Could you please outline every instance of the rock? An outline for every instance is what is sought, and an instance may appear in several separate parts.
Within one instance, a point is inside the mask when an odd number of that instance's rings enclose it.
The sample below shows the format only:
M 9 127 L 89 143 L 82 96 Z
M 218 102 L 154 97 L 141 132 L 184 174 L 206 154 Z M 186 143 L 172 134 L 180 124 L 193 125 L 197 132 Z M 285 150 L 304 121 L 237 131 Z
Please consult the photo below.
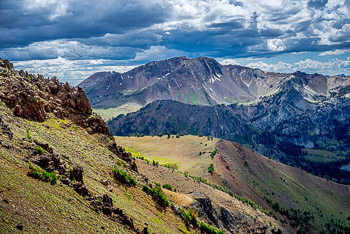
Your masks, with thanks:
M 111 197 L 106 194 L 105 195 L 104 193 L 103 198 L 102 200 L 104 205 L 107 206 L 113 207 L 113 201 Z
M 84 196 L 88 196 L 89 195 L 89 191 L 85 185 L 83 185 L 80 190 L 81 191 L 81 195 Z
M 21 106 L 20 105 L 16 105 L 14 109 L 14 114 L 17 116 L 22 117 L 23 115 L 23 110 Z
M 74 167 L 70 172 L 70 179 L 72 180 L 76 179 L 74 180 L 79 181 L 83 182 L 83 168 L 81 167 Z
M 144 227 L 144 230 L 143 228 L 142 234 L 148 234 L 148 227 Z
M 109 206 L 105 206 L 105 204 L 102 208 L 102 212 L 105 214 L 110 216 L 111 214 L 112 216 L 112 208 Z
M 122 222 L 123 224 L 128 226 L 132 229 L 136 228 L 134 226 L 133 219 L 128 217 L 128 216 L 125 215 L 122 220 Z
M 60 159 L 61 158 L 57 155 L 52 155 L 51 160 L 52 158 L 53 165 L 55 168 L 59 168 L 61 164 Z
M 130 165 L 131 169 L 137 172 L 138 172 L 138 170 L 135 159 L 133 159 L 132 161 L 131 159 Z
M 71 182 L 71 180 L 69 178 L 65 177 L 60 180 L 63 184 L 69 185 Z
M 45 156 L 41 156 L 37 162 L 36 160 L 36 164 L 37 164 L 43 168 L 44 168 L 44 169 L 49 167 L 50 163 L 50 161 L 49 157 Z
M 23 231 L 23 225 L 22 224 L 18 224 L 17 226 L 16 224 L 16 228 L 21 231 Z
M 106 186 L 110 185 L 111 183 L 111 181 L 106 179 L 101 179 L 100 183 L 101 181 L 101 185 L 102 184 Z
M 96 211 L 102 210 L 102 203 L 101 202 L 97 200 L 93 200 L 90 204 L 92 206 L 93 206 Z
M 204 194 L 200 193 L 194 193 L 192 194 L 191 194 L 196 201 L 198 202 L 197 205 L 199 209 L 199 216 L 205 216 L 212 222 L 217 225 L 218 225 L 218 221 L 217 214 L 216 210 L 214 209 L 211 201 L 209 197 Z
M 119 208 L 112 208 L 113 213 L 119 216 L 120 216 L 124 217 L 123 210 Z

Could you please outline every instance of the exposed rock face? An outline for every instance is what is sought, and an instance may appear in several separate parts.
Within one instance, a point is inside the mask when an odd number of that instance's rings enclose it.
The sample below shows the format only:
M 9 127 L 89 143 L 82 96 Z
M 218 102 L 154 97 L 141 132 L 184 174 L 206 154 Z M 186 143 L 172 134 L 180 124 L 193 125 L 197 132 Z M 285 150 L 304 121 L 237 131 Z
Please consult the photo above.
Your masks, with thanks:
M 90 133 L 100 133 L 110 135 L 108 128 L 100 117 L 92 114 L 92 109 L 88 97 L 81 87 L 76 88 L 71 86 L 67 83 L 62 85 L 56 77 L 46 79 L 41 75 L 28 74 L 26 71 L 17 71 L 13 69 L 13 65 L 7 60 L 0 59 L 0 76 L 7 79 L 0 80 L 0 99 L 6 103 L 9 107 L 12 107 L 15 115 L 21 117 L 31 120 L 44 121 L 52 114 L 58 118 L 70 118 L 82 126 L 88 128 Z

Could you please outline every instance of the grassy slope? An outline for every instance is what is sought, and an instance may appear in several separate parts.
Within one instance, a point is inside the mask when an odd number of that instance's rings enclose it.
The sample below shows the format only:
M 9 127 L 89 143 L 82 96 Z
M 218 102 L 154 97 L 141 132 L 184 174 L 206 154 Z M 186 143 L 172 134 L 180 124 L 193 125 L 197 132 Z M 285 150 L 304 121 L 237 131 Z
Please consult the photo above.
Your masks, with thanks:
M 60 183 L 53 185 L 39 181 L 27 176 L 29 164 L 24 161 L 25 157 L 32 154 L 31 147 L 28 142 L 22 140 L 26 135 L 27 127 L 34 138 L 51 146 L 56 154 L 63 154 L 69 157 L 69 164 L 82 166 L 84 170 L 84 181 L 89 190 L 99 195 L 108 194 L 114 201 L 115 206 L 123 209 L 128 216 L 134 219 L 135 226 L 142 230 L 146 222 L 150 232 L 161 233 L 177 233 L 179 227 L 186 229 L 180 217 L 174 214 L 169 207 L 165 212 L 157 209 L 153 200 L 142 192 L 140 185 L 133 188 L 125 188 L 111 177 L 111 167 L 116 164 L 113 154 L 107 150 L 104 144 L 106 137 L 97 134 L 93 135 L 87 134 L 85 130 L 79 128 L 69 121 L 51 119 L 44 123 L 27 121 L 13 116 L 12 111 L 0 103 L 0 115 L 4 122 L 9 125 L 14 135 L 14 140 L 10 141 L 6 135 L 0 135 L 1 144 L 0 149 L 0 233 L 15 232 L 17 224 L 23 224 L 25 232 L 84 232 L 129 233 L 130 231 L 116 221 L 110 220 L 107 216 L 94 212 L 90 207 L 87 201 L 67 186 Z M 99 181 L 102 179 L 110 179 L 113 183 L 113 192 L 109 192 Z M 61 123 L 71 123 L 73 127 L 65 129 L 61 127 Z M 139 175 L 133 174 L 138 180 L 142 181 Z M 10 145 L 10 149 L 3 147 L 4 144 Z M 2 200 L 8 200 L 8 204 Z
M 189 171 L 191 175 L 198 176 L 207 176 L 208 167 L 211 162 L 210 152 L 214 151 L 218 139 L 213 137 L 213 140 L 208 140 L 207 137 L 191 136 L 183 136 L 176 139 L 174 135 L 168 140 L 167 136 L 159 137 L 144 136 L 146 137 L 115 137 L 116 141 L 117 142 L 122 145 L 136 157 L 137 153 L 141 153 L 140 156 L 144 156 L 149 160 L 155 160 L 162 164 L 173 163 L 177 163 L 180 171 Z M 199 156 L 200 152 L 207 152 Z
M 313 225 L 319 227 L 331 218 L 338 219 L 344 221 L 349 214 L 350 206 L 350 186 L 342 185 L 314 176 L 303 171 L 277 162 L 257 154 L 250 150 L 237 144 L 226 141 L 218 141 L 217 139 L 208 142 L 206 137 L 200 138 L 197 136 L 185 136 L 178 139 L 168 139 L 163 136 L 163 138 L 155 137 L 144 137 L 140 138 L 130 137 L 116 137 L 117 141 L 121 143 L 130 150 L 137 151 L 151 160 L 155 159 L 162 163 L 171 162 L 178 162 L 180 171 L 188 171 L 193 175 L 205 177 L 213 182 L 226 185 L 233 191 L 238 194 L 247 196 L 261 205 L 267 208 L 269 207 L 263 196 L 270 198 L 274 202 L 278 202 L 283 208 L 300 208 L 311 212 L 316 216 Z M 211 160 L 209 154 L 202 156 L 197 155 L 201 151 L 207 151 L 215 149 L 215 143 L 217 145 L 219 153 Z M 207 171 L 208 165 L 213 162 L 215 170 L 212 176 Z M 205 148 L 204 143 L 211 144 Z M 279 218 L 285 218 L 280 215 Z M 203 142 L 202 146 L 199 142 Z
M 312 223 L 317 227 L 324 224 L 332 218 L 338 219 L 344 221 L 349 214 L 350 206 L 350 186 L 338 184 L 319 177 L 314 176 L 300 169 L 291 167 L 259 155 L 254 152 L 235 143 L 225 141 L 221 141 L 218 145 L 218 149 L 220 153 L 215 160 L 215 164 L 222 175 L 220 181 L 232 181 L 229 186 L 234 189 L 239 191 L 242 186 L 246 188 L 240 191 L 246 191 L 246 195 L 253 198 L 263 198 L 264 196 L 270 198 L 274 202 L 278 202 L 283 208 L 300 208 L 311 212 L 315 215 L 315 219 Z M 227 179 L 232 176 L 236 179 Z M 226 169 L 229 164 L 229 170 Z
M 95 112 L 99 115 L 106 121 L 115 117 L 116 117 L 121 114 L 128 114 L 128 113 L 137 111 L 143 107 L 142 105 L 135 103 L 126 103 L 128 104 L 124 104 L 118 107 L 104 108 L 94 108 L 94 112 Z

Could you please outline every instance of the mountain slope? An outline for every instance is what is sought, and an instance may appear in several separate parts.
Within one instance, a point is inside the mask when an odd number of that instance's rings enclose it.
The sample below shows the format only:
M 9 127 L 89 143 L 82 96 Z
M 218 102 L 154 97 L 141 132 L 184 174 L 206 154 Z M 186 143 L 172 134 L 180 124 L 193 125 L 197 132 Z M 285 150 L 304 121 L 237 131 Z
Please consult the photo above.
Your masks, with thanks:
M 114 135 L 126 136 L 132 134 L 158 135 L 158 133 L 187 134 L 213 136 L 229 140 L 233 140 L 250 147 L 263 155 L 275 158 L 284 163 L 299 166 L 311 173 L 343 183 L 349 184 L 350 173 L 340 169 L 342 165 L 350 164 L 349 154 L 350 150 L 349 140 L 350 134 L 350 111 L 349 107 L 350 99 L 341 97 L 335 97 L 319 103 L 311 103 L 306 101 L 292 88 L 276 94 L 269 98 L 263 100 L 259 103 L 247 106 L 237 105 L 223 106 L 225 105 L 209 106 L 189 105 L 173 101 L 156 101 L 136 112 L 126 115 L 121 115 L 107 122 L 109 127 Z M 308 157 L 309 152 L 320 160 L 315 161 Z M 328 155 L 335 159 L 327 160 Z
M 129 151 L 136 152 L 149 160 L 158 160 L 160 164 L 167 163 L 177 164 L 182 172 L 186 171 L 191 175 L 204 178 L 210 182 L 222 185 L 227 187 L 236 194 L 246 196 L 267 209 L 274 209 L 279 219 L 283 220 L 290 218 L 289 222 L 297 226 L 299 225 L 309 229 L 309 231 L 322 230 L 334 233 L 332 219 L 339 224 L 344 223 L 344 227 L 349 226 L 347 219 L 350 202 L 350 186 L 338 184 L 312 175 L 300 169 L 282 164 L 262 156 L 236 143 L 218 139 L 211 140 L 206 137 L 190 136 L 183 136 L 179 138 L 155 137 L 146 136 L 144 137 L 116 137 L 117 141 L 122 143 Z M 164 177 L 147 171 L 149 175 L 161 182 Z M 178 189 L 185 189 L 181 184 L 173 180 L 170 184 Z M 209 173 L 208 168 L 212 162 L 214 169 L 213 173 Z M 211 159 L 210 152 L 217 148 L 215 156 Z M 140 165 L 140 171 L 146 170 Z M 288 210 L 288 218 L 286 214 Z M 342 232 L 346 232 L 345 228 Z
M 202 183 L 197 183 L 194 194 L 184 190 L 173 192 L 158 187 L 157 181 L 138 170 L 139 160 L 135 160 L 132 155 L 116 144 L 108 129 L 99 116 L 91 113 L 91 107 L 83 90 L 73 88 L 67 84 L 63 85 L 56 79 L 48 79 L 21 71 L 16 71 L 8 61 L 0 59 L 0 183 L 0 233 L 27 232 L 84 232 L 93 233 L 97 232 L 116 233 L 181 233 L 185 232 L 199 233 L 212 227 L 222 229 L 227 232 L 245 233 L 247 232 L 268 233 L 293 230 L 290 226 L 286 226 L 257 209 L 249 206 L 222 192 L 211 188 Z M 219 214 L 216 224 L 211 222 L 208 216 L 202 215 L 190 224 L 185 223 L 187 211 L 191 209 L 202 214 L 205 209 L 201 206 L 203 199 L 207 204 L 211 204 L 211 212 Z M 183 186 L 192 186 L 193 181 L 188 181 L 183 174 L 165 177 L 163 184 L 179 179 L 183 180 Z M 156 173 L 174 173 L 171 169 L 150 165 L 149 169 Z M 182 202 L 179 197 L 186 197 L 189 202 Z M 214 198 L 220 197 L 226 202 L 224 204 Z M 167 196 L 172 206 L 164 202 Z M 267 220 L 272 225 L 265 225 Z M 211 191 L 205 195 L 203 191 Z M 234 225 L 237 220 L 240 225 Z M 147 194 L 153 192 L 153 196 Z

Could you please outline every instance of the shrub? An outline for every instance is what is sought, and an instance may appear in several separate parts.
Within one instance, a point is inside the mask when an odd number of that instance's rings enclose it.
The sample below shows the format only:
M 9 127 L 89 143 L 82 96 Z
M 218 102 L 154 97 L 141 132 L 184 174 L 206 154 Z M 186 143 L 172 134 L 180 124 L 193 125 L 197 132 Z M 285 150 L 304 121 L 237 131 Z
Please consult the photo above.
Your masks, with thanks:
M 198 221 L 197 219 L 198 215 L 198 211 L 197 213 L 193 208 L 191 211 L 191 209 L 186 212 L 186 211 L 180 208 L 180 214 L 182 218 L 186 225 L 192 224 L 196 227 L 198 225 Z
M 26 137 L 29 142 L 32 142 L 32 137 L 28 128 L 26 131 Z
M 152 166 L 159 166 L 159 162 L 154 160 L 153 160 L 152 164 L 154 165 Z
M 34 147 L 38 154 L 39 153 L 41 155 L 45 154 L 46 152 L 46 150 L 39 146 L 36 146 Z
M 209 166 L 208 171 L 211 175 L 214 171 L 214 165 L 211 163 Z
M 219 229 L 214 229 L 212 226 L 208 225 L 205 223 L 201 221 L 199 224 L 199 226 L 202 232 L 209 234 L 224 234 L 224 231 L 223 231 Z
M 203 135 L 201 134 L 199 134 L 199 137 L 203 137 Z
M 123 161 L 117 159 L 117 163 L 119 166 L 126 167 L 126 163 Z
M 173 191 L 173 187 L 172 186 L 168 184 L 164 184 L 162 187 L 171 191 Z
M 39 179 L 45 182 L 49 182 L 53 185 L 54 184 L 56 184 L 58 178 L 57 177 L 54 173 L 51 173 L 44 170 L 39 167 L 35 167 L 30 164 L 32 163 L 29 163 L 29 168 L 31 171 L 27 174 L 30 176 L 36 179 Z
M 163 135 L 163 133 L 158 133 L 158 137 L 162 137 Z
M 217 152 L 217 148 L 215 148 L 214 151 L 212 151 L 210 155 L 212 159 L 213 159 Z
M 135 185 L 137 184 L 137 182 L 131 175 L 124 171 L 119 169 L 117 166 L 115 166 L 112 171 L 113 171 L 115 177 L 120 181 L 126 184 Z
M 161 206 L 165 207 L 169 206 L 169 202 L 165 194 L 162 190 L 160 186 L 155 186 L 157 187 L 153 189 L 145 185 L 144 184 L 142 190 L 146 193 L 152 196 Z
M 170 163 L 166 164 L 163 164 L 161 165 L 167 168 L 169 168 L 173 170 L 180 168 L 179 167 L 177 163 Z

